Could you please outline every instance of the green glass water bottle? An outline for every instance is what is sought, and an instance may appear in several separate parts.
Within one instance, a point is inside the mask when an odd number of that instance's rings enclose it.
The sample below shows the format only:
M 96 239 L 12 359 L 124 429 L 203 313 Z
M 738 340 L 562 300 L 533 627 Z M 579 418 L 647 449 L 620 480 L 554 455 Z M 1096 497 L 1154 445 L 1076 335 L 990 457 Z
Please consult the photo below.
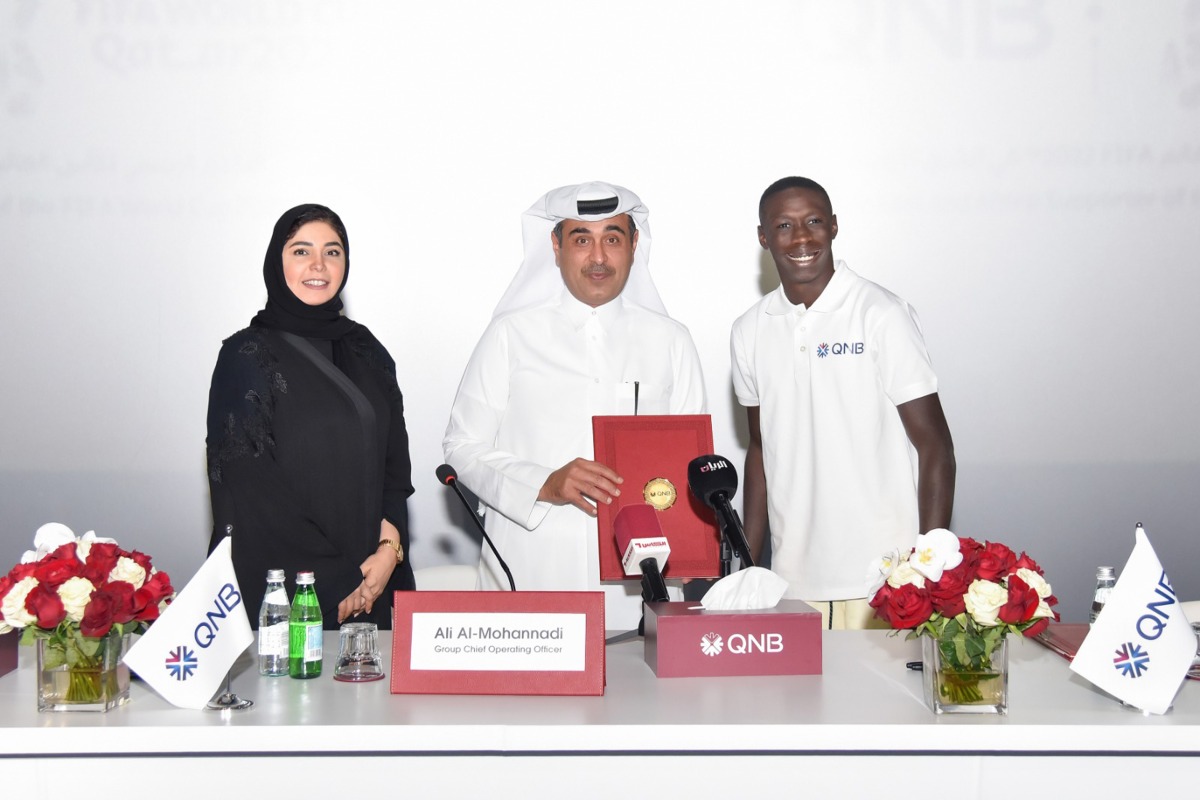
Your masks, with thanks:
M 289 623 L 289 675 L 293 678 L 305 679 L 319 677 L 322 671 L 323 649 L 323 619 L 314 586 L 315 578 L 313 571 L 298 572 L 296 579 L 297 588 L 292 605 Z

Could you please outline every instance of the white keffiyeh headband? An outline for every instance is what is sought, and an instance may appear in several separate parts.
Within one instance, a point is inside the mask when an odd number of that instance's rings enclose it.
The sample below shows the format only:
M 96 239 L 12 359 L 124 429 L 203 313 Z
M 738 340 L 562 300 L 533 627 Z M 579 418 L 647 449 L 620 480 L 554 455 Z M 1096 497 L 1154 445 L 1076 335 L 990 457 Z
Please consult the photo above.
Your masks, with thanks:
M 523 214 L 524 259 L 514 278 L 494 310 L 493 317 L 537 305 L 559 296 L 564 289 L 561 273 L 555 262 L 551 239 L 553 229 L 562 220 L 600 221 L 622 214 L 630 214 L 638 232 L 638 240 L 629 278 L 621 294 L 624 301 L 666 315 L 666 309 L 648 271 L 651 236 L 648 224 L 648 210 L 634 193 L 623 187 L 601 182 L 561 187 L 548 192 Z

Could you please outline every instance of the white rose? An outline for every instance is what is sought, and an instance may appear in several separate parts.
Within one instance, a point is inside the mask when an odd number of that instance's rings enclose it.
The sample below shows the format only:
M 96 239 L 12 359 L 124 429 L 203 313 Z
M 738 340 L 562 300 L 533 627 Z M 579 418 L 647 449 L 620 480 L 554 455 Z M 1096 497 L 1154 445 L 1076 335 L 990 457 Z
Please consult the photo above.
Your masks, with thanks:
M 64 606 L 68 619 L 77 623 L 81 621 L 86 607 L 95 588 L 88 579 L 76 576 L 69 579 L 59 586 L 58 594 Z
M 1054 613 L 1046 601 L 1043 598 L 1039 603 L 1038 607 L 1035 611 L 1031 619 L 1049 618 L 1053 619 Z
M 108 581 L 122 581 L 132 584 L 135 590 L 141 588 L 146 578 L 146 570 L 130 558 L 122 556 L 108 575 Z
M 1051 596 L 1052 592 L 1051 586 L 1045 581 L 1043 577 L 1036 572 L 1027 568 L 1021 568 L 1016 571 L 1016 575 L 1030 587 L 1036 591 L 1039 597 L 1043 599 Z
M 999 625 L 998 611 L 1008 601 L 1008 591 L 998 583 L 981 580 L 974 580 L 970 586 L 967 593 L 964 597 L 964 602 L 967 610 L 976 623 L 984 627 L 993 627 Z
M 36 623 L 36 617 L 28 612 L 25 607 L 26 597 L 40 582 L 32 576 L 27 576 L 13 585 L 5 597 L 0 602 L 0 614 L 6 624 L 16 628 L 22 628 Z
M 887 579 L 888 585 L 897 589 L 907 584 L 912 584 L 919 588 L 925 588 L 925 577 L 916 571 L 908 561 L 905 561 L 897 564 Z

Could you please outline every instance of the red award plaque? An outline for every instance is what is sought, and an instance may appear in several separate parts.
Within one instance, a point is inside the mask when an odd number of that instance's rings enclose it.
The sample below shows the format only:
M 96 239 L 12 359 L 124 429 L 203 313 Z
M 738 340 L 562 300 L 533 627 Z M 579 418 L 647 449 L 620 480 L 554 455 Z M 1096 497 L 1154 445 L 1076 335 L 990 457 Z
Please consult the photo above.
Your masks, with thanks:
M 616 512 L 627 505 L 648 503 L 656 508 L 662 531 L 669 543 L 670 553 L 664 575 L 668 578 L 707 578 L 720 576 L 720 536 L 714 512 L 694 497 L 688 488 L 687 473 L 691 459 L 713 452 L 711 418 L 707 415 L 649 415 L 645 416 L 593 416 L 595 460 L 613 469 L 624 479 L 621 496 L 611 504 L 598 506 L 600 580 L 640 580 L 640 576 L 626 576 L 614 532 Z

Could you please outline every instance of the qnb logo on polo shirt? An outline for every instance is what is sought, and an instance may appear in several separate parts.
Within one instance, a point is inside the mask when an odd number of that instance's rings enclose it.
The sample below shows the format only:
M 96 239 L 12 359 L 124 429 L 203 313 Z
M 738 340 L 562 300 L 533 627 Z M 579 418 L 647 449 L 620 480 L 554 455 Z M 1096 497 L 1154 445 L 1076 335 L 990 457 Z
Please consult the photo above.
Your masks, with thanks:
M 863 342 L 836 342 L 831 345 L 823 342 L 817 346 L 817 354 L 819 358 L 825 358 L 831 355 L 835 356 L 848 355 L 862 355 L 865 351 L 865 346 Z

